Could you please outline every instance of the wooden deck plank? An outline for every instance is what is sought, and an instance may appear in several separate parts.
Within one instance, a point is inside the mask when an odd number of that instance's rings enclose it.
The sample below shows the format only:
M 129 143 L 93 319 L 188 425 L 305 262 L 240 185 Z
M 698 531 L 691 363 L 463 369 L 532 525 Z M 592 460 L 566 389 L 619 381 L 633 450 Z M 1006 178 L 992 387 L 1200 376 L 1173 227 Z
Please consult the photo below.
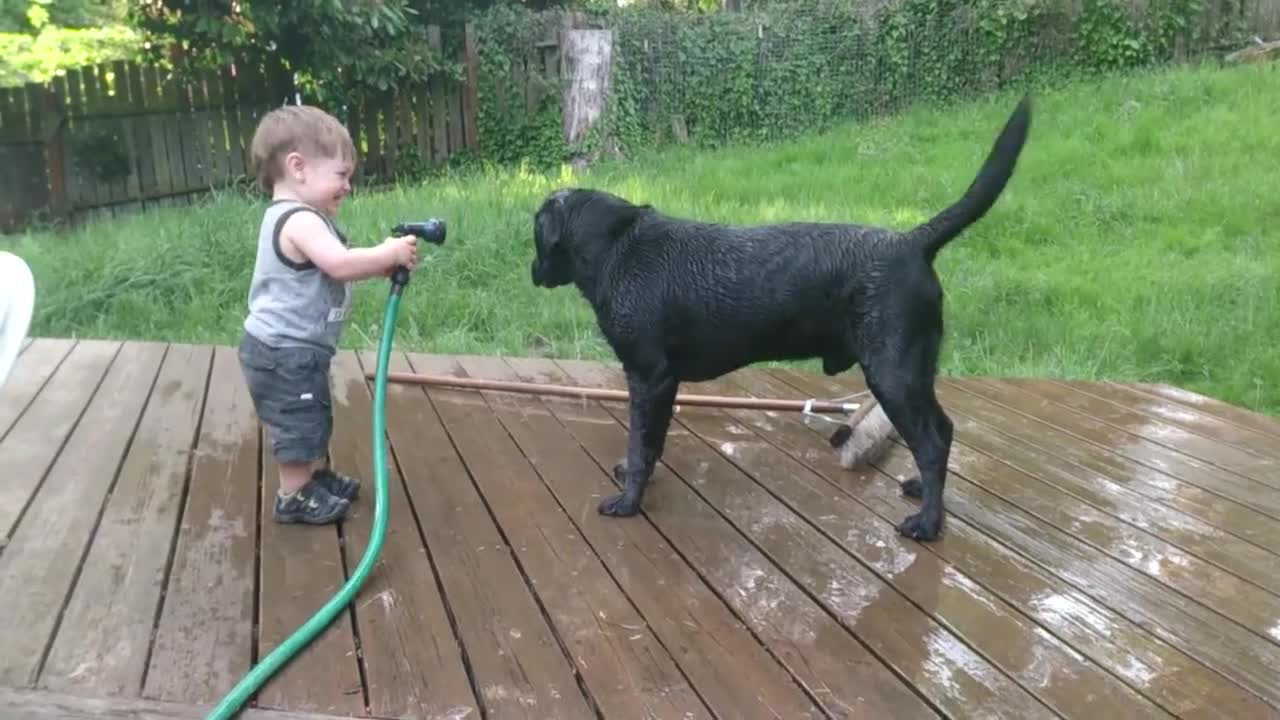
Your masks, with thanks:
M 25 351 L 19 355 L 8 377 L 0 388 L 0 441 L 4 438 L 13 425 L 44 387 L 49 378 L 55 373 L 75 344 L 73 339 L 39 339 L 29 353 Z
M 209 706 L 127 698 L 107 699 L 29 689 L 12 689 L 0 687 L 0 706 L 5 712 L 0 716 L 6 720 L 154 720 L 203 720 L 213 708 Z M 236 716 L 238 720 L 339 720 L 333 716 L 263 710 L 245 708 Z
M 1122 405 L 1078 391 L 1065 384 L 1050 381 L 1007 379 L 999 382 L 1040 398 L 1044 398 L 1067 410 L 1068 414 L 1082 414 L 1137 437 L 1143 438 L 1178 455 L 1192 457 L 1209 465 L 1275 488 L 1280 488 L 1280 461 L 1268 456 L 1240 449 L 1170 423 L 1154 418 Z
M 920 551 L 919 544 L 903 539 L 892 524 L 842 496 L 819 475 L 775 444 L 779 435 L 789 434 L 791 445 L 799 454 L 831 453 L 823 438 L 792 419 L 746 410 L 722 412 L 693 407 L 682 409 L 679 420 L 730 459 L 789 508 L 822 531 L 824 535 L 877 573 L 874 579 L 862 586 L 890 585 L 936 622 L 925 637 L 934 641 L 946 629 L 1064 717 L 1171 717 L 1168 713 L 1021 614 L 1003 600 L 933 554 Z M 686 392 L 741 396 L 790 397 L 796 394 L 791 388 L 766 385 L 772 381 L 763 374 L 740 373 L 734 378 L 686 386 Z M 897 620 L 895 633 L 905 634 L 904 623 Z
M 165 582 L 170 552 L 186 487 L 187 473 L 204 401 L 212 350 L 210 346 L 170 345 L 104 510 L 38 683 L 54 691 L 76 691 L 108 696 L 137 696 L 140 692 L 150 651 L 153 628 Z
M 945 380 L 938 384 L 945 390 L 965 391 L 959 394 L 977 399 L 977 404 L 966 404 L 964 411 L 985 424 L 1088 469 L 1125 484 L 1144 496 L 1192 514 L 1222 530 L 1247 540 L 1272 552 L 1280 552 L 1280 537 L 1273 530 L 1277 519 L 1259 511 L 1249 503 L 1230 498 L 1119 454 L 1104 451 L 1086 438 L 1045 422 L 1017 413 L 981 393 L 966 390 Z
M 979 423 L 963 412 L 983 402 L 980 398 L 947 386 L 938 388 L 938 396 L 952 417 L 963 452 L 978 451 L 1018 469 L 1088 505 L 1081 510 L 1072 501 L 1058 509 L 1072 514 L 1071 522 L 1093 523 L 1100 510 L 1201 559 L 1275 593 L 1280 591 L 1280 556 L 1204 522 L 1198 518 L 1154 503 L 1109 477 L 1095 474 L 1073 465 L 1042 449 L 1010 438 L 991 427 Z M 1149 539 L 1139 537 L 1116 544 L 1131 553 L 1143 553 L 1142 557 L 1152 557 L 1134 544 L 1149 545 Z M 1035 493 L 1046 492 L 1033 483 L 1022 490 Z M 1051 502 L 1059 502 L 1050 490 L 1048 496 Z
M 1215 610 L 1169 589 L 1145 574 L 1088 546 L 1081 540 L 1042 521 L 1021 508 L 969 482 L 970 469 L 958 464 L 948 477 L 947 500 L 950 513 L 962 517 L 1002 543 L 1043 565 L 1063 580 L 1140 623 L 1138 624 L 1280 708 L 1280 646 L 1219 615 Z M 899 480 L 917 474 L 909 453 L 893 453 L 876 466 Z M 833 388 L 823 378 L 789 373 L 786 380 L 798 379 L 794 387 L 820 393 Z
M 388 454 L 388 529 L 378 560 L 354 602 L 365 672 L 369 710 L 376 716 L 421 718 L 425 720 L 479 716 L 479 705 L 467 675 L 462 648 L 453 630 L 428 551 L 425 547 L 392 452 Z M 365 552 L 371 535 L 375 497 L 370 426 L 373 407 L 357 354 L 344 350 L 333 360 L 334 436 L 331 445 L 332 465 L 339 471 L 361 478 L 363 486 L 350 518 L 343 525 L 347 566 L 354 570 Z M 389 385 L 388 396 L 422 398 L 416 388 Z
M 825 440 L 831 428 L 812 428 L 797 414 L 685 407 L 675 417 L 666 457 L 639 518 L 598 516 L 598 499 L 616 490 L 608 472 L 625 447 L 626 404 L 391 385 L 392 523 L 382 557 L 356 603 L 271 681 L 247 717 L 317 720 L 339 717 L 692 717 L 990 716 L 1280 718 L 1280 486 L 1280 439 L 1267 418 L 1193 393 L 1105 383 L 959 378 L 940 380 L 938 396 L 956 423 L 946 527 L 936 543 L 899 538 L 892 527 L 919 502 L 902 496 L 895 480 L 916 471 L 901 441 L 873 468 L 843 471 Z M 34 338 L 0 396 L 0 589 L 7 611 L 0 625 L 0 718 L 199 717 L 271 646 L 256 647 L 257 625 L 282 640 L 334 592 L 364 551 L 372 519 L 369 424 L 371 354 L 342 353 L 336 360 L 334 461 L 367 481 L 355 516 L 338 529 L 274 525 L 269 515 L 276 474 L 240 376 L 234 349 Z M 861 388 L 857 377 L 749 369 L 715 382 L 684 385 L 683 392 L 832 398 Z M 419 371 L 563 383 L 567 376 L 553 360 L 431 356 Z M 564 362 L 590 384 L 622 387 L 616 364 Z M 263 566 L 256 568 L 255 535 L 263 534 Z M 394 369 L 416 369 L 397 354 Z
M 9 538 L 20 516 L 76 426 L 121 346 L 118 342 L 81 341 L 50 379 L 51 384 L 37 395 L 25 412 L 0 443 L 0 467 L 4 467 L 5 479 L 0 485 L 0 539 Z
M 107 498 L 166 351 L 164 345 L 131 343 L 123 347 L 85 411 L 84 417 L 50 469 L 42 491 L 36 498 L 0 559 L 0 597 L 4 598 L 4 612 L 0 614 L 0 636 L 5 639 L 0 652 L 0 686 L 20 687 L 34 684 L 66 602 L 94 534 L 103 503 Z M 116 353 L 115 345 L 89 346 L 85 357 L 93 362 L 65 366 L 68 381 L 82 380 L 97 385 L 96 371 Z M 27 414 L 22 423 L 41 417 L 38 411 Z M 64 388 L 50 387 L 50 398 Z M 13 441 L 24 433 L 16 432 L 8 440 Z
M 1241 407 L 1186 389 L 1160 383 L 1131 383 L 1127 385 L 1135 390 L 1207 413 L 1238 426 L 1250 429 L 1273 438 L 1280 439 L 1280 418 L 1275 417 Z
M 793 679 L 737 619 L 728 608 L 666 542 L 646 517 L 623 523 L 599 515 L 595 509 L 603 494 L 613 492 L 613 482 L 564 425 L 572 422 L 602 422 L 581 417 L 575 400 L 521 397 L 496 400 L 498 415 L 557 499 L 664 646 L 670 649 L 684 674 L 716 716 L 748 719 L 824 717 L 820 710 Z M 510 379 L 531 379 L 538 369 L 519 359 L 506 359 L 509 373 L 493 374 Z
M 810 717 L 819 711 L 785 672 L 734 619 L 729 611 L 667 545 L 647 520 L 641 520 L 637 529 L 620 526 L 594 512 L 601 495 L 612 487 L 608 477 L 538 398 L 512 394 L 485 392 L 490 407 L 572 521 L 566 531 L 583 536 L 636 609 L 608 609 L 602 618 L 610 628 L 605 631 L 625 654 L 637 651 L 625 648 L 652 633 L 663 649 L 645 650 L 663 663 L 660 673 L 646 682 L 662 692 L 669 684 L 679 688 L 691 683 L 716 717 L 750 718 L 759 716 Z M 499 358 L 468 357 L 458 360 L 468 375 L 518 380 L 515 369 Z M 683 679 L 673 676 L 662 657 L 672 652 Z M 722 653 L 729 653 L 740 662 L 732 669 L 722 661 Z
M 279 488 L 279 474 L 266 428 L 261 429 L 260 546 L 258 621 L 259 635 L 255 663 L 275 650 L 341 588 L 346 581 L 336 527 L 277 523 L 272 516 L 273 502 Z M 344 609 L 256 692 L 257 707 L 324 714 L 357 715 L 363 711 L 364 700 L 350 612 Z
M 1113 453 L 1100 452 L 1096 446 L 1051 425 L 1020 416 L 983 397 L 942 382 L 938 386 L 939 395 L 947 394 L 948 412 L 953 410 L 1027 446 L 1042 451 L 1042 456 L 1051 456 L 1089 473 L 1091 487 L 1102 493 L 1110 481 L 1160 504 L 1146 503 L 1148 516 L 1155 522 L 1161 517 L 1159 506 L 1168 507 L 1197 518 L 1220 531 L 1248 541 L 1273 553 L 1280 552 L 1280 535 L 1274 531 L 1276 520 L 1243 505 Z M 998 437 L 997 433 L 985 432 L 972 444 Z
M 1160 398 L 1131 386 L 1115 382 L 1097 383 L 1072 382 L 1062 384 L 1079 392 L 1116 403 L 1145 415 L 1243 450 L 1254 452 L 1274 459 L 1280 457 L 1280 437 L 1274 436 L 1238 425 L 1203 410 Z
M 1272 711 L 1253 695 L 1147 631 L 1122 615 L 1054 577 L 1031 558 L 1017 554 L 952 513 L 938 542 L 913 545 L 929 551 L 1002 599 L 1137 690 L 1179 716 L 1235 718 L 1268 715 Z M 731 409 L 731 414 L 751 424 L 760 434 L 829 483 L 829 488 L 815 487 L 814 510 L 827 507 L 826 514 L 811 514 L 836 537 L 853 537 L 866 532 L 863 507 L 893 526 L 917 504 L 901 495 L 896 481 L 876 470 L 843 470 L 834 454 L 805 435 L 824 438 L 827 431 L 810 429 L 797 416 Z M 772 373 L 751 371 L 735 375 L 730 381 L 747 395 L 762 397 L 790 397 L 823 389 L 818 387 L 794 387 L 774 378 Z M 796 483 L 779 484 L 792 494 L 800 489 Z M 832 395 L 839 396 L 852 392 L 854 388 L 842 387 Z M 906 456 L 907 451 L 899 446 L 890 452 Z
M 1138 620 L 1142 626 L 1280 707 L 1280 647 L 1223 618 L 1215 610 L 1174 592 L 1131 567 L 1104 556 L 1066 532 L 1045 524 L 1021 509 L 964 481 L 969 470 L 962 467 L 951 484 L 951 504 L 957 513 L 998 540 L 1053 570 L 1058 577 L 1123 613 Z M 905 455 L 900 454 L 881 467 L 893 477 L 909 476 L 916 471 Z
M 467 464 L 454 447 L 460 436 L 472 432 L 455 400 L 445 395 L 428 398 L 419 392 L 388 398 L 388 429 L 413 507 L 418 509 L 420 520 L 456 621 L 469 661 L 479 701 L 489 717 L 585 718 L 594 716 L 557 641 L 522 575 L 512 550 L 506 545 L 472 479 Z M 397 354 L 396 368 L 411 369 L 403 355 Z
M 522 567 L 600 714 L 608 718 L 634 714 L 643 717 L 712 718 L 663 646 L 565 513 L 498 415 L 512 416 L 513 409 L 503 409 L 490 393 L 455 393 L 452 401 L 443 393 L 433 398 L 448 426 L 455 415 L 458 431 L 452 435 L 494 517 Z M 465 375 L 482 372 L 487 364 L 505 365 L 497 358 L 446 358 L 417 356 L 411 360 L 419 372 Z
M 690 432 L 671 436 L 663 462 L 775 560 L 849 630 L 901 676 L 910 678 L 919 693 L 949 716 L 1020 717 L 1053 716 L 1043 703 L 990 661 L 860 562 L 853 562 L 841 544 L 825 536 L 791 508 L 751 481 L 743 467 L 789 479 L 800 469 L 789 459 L 721 413 L 693 407 L 683 408 L 675 421 Z M 576 377 L 615 387 L 626 386 L 620 371 L 579 362 L 560 361 Z M 625 426 L 625 409 L 618 407 L 613 414 Z M 939 579 L 934 575 L 932 594 L 936 596 Z M 1010 647 L 1017 645 L 1017 637 L 1005 637 Z
M 998 404 L 1005 410 L 1030 419 L 1043 421 L 1086 441 L 1103 450 L 1129 459 L 1253 508 L 1280 521 L 1280 494 L 1268 485 L 1235 474 L 1189 456 L 1179 454 L 1156 443 L 1137 437 L 1087 416 L 1067 410 L 1053 411 L 1048 404 L 1009 385 L 968 378 L 948 378 L 945 383 L 961 389 L 970 389 L 973 393 Z
M 672 470 L 672 456 L 692 453 L 685 441 L 697 439 L 677 427 L 667 438 L 668 460 L 656 470 L 646 497 L 644 512 L 717 593 L 831 713 L 858 716 L 865 714 L 899 717 L 937 717 L 937 710 L 902 681 L 817 601 L 807 594 L 808 589 L 777 566 L 766 550 L 756 546 Z M 1008 696 L 987 706 L 995 694 L 969 670 L 951 666 L 944 650 L 939 657 L 917 667 L 913 680 L 926 686 L 921 692 L 936 702 L 935 687 L 944 666 L 954 670 L 952 698 L 942 698 L 945 708 L 964 696 L 998 716 L 1035 717 L 1044 709 Z M 604 468 L 625 456 L 626 432 L 618 417 L 628 411 L 622 406 L 590 404 L 597 421 L 580 424 L 571 431 Z M 558 363 L 560 375 L 548 381 L 562 384 L 618 387 L 593 364 Z M 728 467 L 724 460 L 697 454 L 689 462 Z M 598 422 L 612 417 L 613 425 Z
M 253 650 L 259 435 L 253 408 L 233 348 L 217 347 L 214 354 L 206 402 L 192 464 L 189 490 L 179 529 L 173 561 L 142 696 L 156 700 L 196 704 L 214 704 L 249 671 Z
M 1025 471 L 1005 461 L 1002 456 L 978 452 L 963 444 L 954 444 L 952 452 L 952 464 L 965 468 L 965 475 L 975 485 L 1021 508 L 1036 518 L 1085 542 L 1098 551 L 1130 566 L 1170 588 L 1207 604 L 1217 611 L 1264 636 L 1280 622 L 1280 596 L 1187 552 L 1155 535 L 1134 527 L 1038 480 L 1036 468 Z M 1258 567 L 1241 568 L 1256 577 L 1258 583 L 1274 585 L 1278 578 L 1266 576 L 1274 571 L 1280 558 L 1259 549 L 1256 554 L 1263 560 Z

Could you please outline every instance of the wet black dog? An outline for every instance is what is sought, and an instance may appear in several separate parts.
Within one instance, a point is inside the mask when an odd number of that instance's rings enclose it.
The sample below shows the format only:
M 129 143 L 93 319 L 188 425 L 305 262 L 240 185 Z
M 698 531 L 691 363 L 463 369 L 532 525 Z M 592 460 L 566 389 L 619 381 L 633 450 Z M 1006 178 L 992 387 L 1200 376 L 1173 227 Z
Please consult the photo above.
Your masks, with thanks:
M 860 363 L 868 385 L 912 453 L 921 476 L 902 485 L 905 494 L 922 498 L 922 508 L 899 524 L 900 534 L 925 541 L 937 537 L 944 519 L 943 488 L 954 426 L 935 398 L 934 383 L 943 330 L 943 291 L 931 263 L 939 250 L 992 207 L 1012 175 L 1030 126 L 1030 98 L 1024 98 L 1014 110 L 973 183 L 958 201 L 922 225 L 905 232 L 854 224 L 792 223 L 750 227 L 720 225 L 675 218 L 604 192 L 578 189 L 555 191 L 545 200 L 534 218 L 536 255 L 531 267 L 533 284 L 550 289 L 573 283 L 593 308 L 599 325 L 629 379 L 630 429 L 626 458 L 613 469 L 624 491 L 601 502 L 600 513 L 625 517 L 637 513 L 656 461 L 661 457 L 680 381 L 707 381 L 758 361 L 821 358 L 824 372 L 832 376 Z

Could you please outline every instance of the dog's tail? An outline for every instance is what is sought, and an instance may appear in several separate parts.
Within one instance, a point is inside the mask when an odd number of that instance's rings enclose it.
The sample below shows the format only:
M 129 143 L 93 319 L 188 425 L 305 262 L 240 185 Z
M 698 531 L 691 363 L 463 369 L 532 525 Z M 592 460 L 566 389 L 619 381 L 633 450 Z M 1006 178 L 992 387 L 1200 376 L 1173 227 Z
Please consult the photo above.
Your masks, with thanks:
M 999 197 L 1011 176 L 1027 136 L 1031 118 L 1031 99 L 1025 95 L 1011 115 L 975 179 L 960 199 L 925 223 L 908 232 L 908 242 L 918 247 L 931 262 L 941 248 L 984 215 Z

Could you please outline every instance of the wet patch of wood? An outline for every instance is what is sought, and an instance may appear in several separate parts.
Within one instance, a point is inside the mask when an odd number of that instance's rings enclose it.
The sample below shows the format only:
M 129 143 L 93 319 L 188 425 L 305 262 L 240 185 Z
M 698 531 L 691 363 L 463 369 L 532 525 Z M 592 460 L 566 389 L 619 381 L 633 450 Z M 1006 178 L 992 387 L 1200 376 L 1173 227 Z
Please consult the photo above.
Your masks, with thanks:
M 625 403 L 393 384 L 388 392 L 389 532 L 366 584 L 349 607 L 257 694 L 246 717 L 317 720 L 326 717 L 548 717 L 807 718 L 898 717 L 1280 717 L 1280 480 L 1280 421 L 1166 386 L 951 377 L 938 382 L 938 398 L 956 423 L 943 536 L 929 544 L 900 538 L 893 527 L 919 505 L 897 487 L 916 467 L 901 442 L 871 468 L 843 470 L 825 439 L 831 428 L 809 426 L 798 413 L 681 407 L 640 516 L 608 519 L 595 511 L 601 498 L 616 491 L 610 469 L 623 454 L 630 418 Z M 334 466 L 364 481 L 354 513 L 341 527 L 280 526 L 270 519 L 277 473 L 231 348 L 35 338 L 22 352 L 0 397 L 0 595 L 8 599 L 0 630 L 0 701 L 34 718 L 198 717 L 337 591 L 365 554 L 374 513 L 371 423 L 373 353 L 341 352 L 334 362 Z M 623 388 L 616 363 L 395 354 L 392 370 Z M 836 377 L 754 367 L 683 392 L 826 400 L 863 389 L 856 374 Z

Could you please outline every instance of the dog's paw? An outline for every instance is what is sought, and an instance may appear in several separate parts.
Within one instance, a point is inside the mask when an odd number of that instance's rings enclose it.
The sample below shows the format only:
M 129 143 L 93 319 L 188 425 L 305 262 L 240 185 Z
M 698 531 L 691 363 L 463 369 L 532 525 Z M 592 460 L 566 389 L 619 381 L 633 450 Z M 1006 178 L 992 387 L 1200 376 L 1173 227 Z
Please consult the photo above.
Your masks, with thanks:
M 907 497 L 918 499 L 922 497 L 923 489 L 922 481 L 918 476 L 901 483 L 900 488 L 903 495 Z
M 628 517 L 637 514 L 640 508 L 640 500 L 623 492 L 603 499 L 598 507 L 598 514 L 616 517 Z
M 906 537 L 920 541 L 931 541 L 937 538 L 942 526 L 942 518 L 941 514 L 922 512 L 907 517 L 896 527 L 899 534 Z

